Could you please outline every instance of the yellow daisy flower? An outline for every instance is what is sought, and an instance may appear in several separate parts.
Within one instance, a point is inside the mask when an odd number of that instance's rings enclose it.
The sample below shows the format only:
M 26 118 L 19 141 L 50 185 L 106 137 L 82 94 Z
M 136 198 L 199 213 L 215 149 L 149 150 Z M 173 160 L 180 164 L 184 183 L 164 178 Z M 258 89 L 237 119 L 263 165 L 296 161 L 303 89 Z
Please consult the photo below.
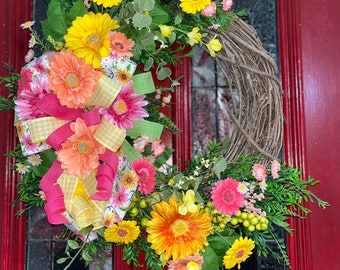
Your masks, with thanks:
M 174 198 L 170 198 L 169 203 L 163 201 L 155 205 L 155 210 L 151 211 L 152 218 L 148 223 L 146 230 L 148 234 L 147 240 L 158 255 L 164 253 L 164 259 L 167 260 L 172 257 L 175 261 L 178 258 L 183 258 L 191 254 L 195 254 L 199 251 L 204 251 L 204 245 L 208 245 L 206 238 L 210 233 L 212 228 L 211 219 L 208 213 L 198 211 L 194 213 L 189 212 L 185 215 L 181 215 L 178 211 L 178 205 Z
M 216 55 L 215 51 L 216 52 L 220 51 L 222 49 L 222 45 L 218 39 L 214 38 L 210 40 L 206 45 L 208 49 L 211 56 L 213 57 L 217 56 Z
M 131 189 L 137 185 L 138 181 L 138 177 L 134 171 L 129 171 L 125 173 L 122 180 L 122 185 L 124 188 Z
M 103 7 L 108 8 L 115 6 L 117 6 L 123 1 L 121 0 L 93 0 L 93 2 L 97 3 L 99 5 L 103 5 Z
M 241 237 L 238 239 L 236 239 L 232 246 L 227 251 L 223 259 L 224 266 L 228 269 L 229 269 L 233 268 L 236 264 L 238 265 L 238 269 L 240 269 L 240 264 L 246 260 L 252 253 L 253 248 L 254 249 L 255 245 L 253 240 L 251 239 Z
M 194 44 L 198 44 L 201 40 L 202 35 L 199 32 L 199 28 L 197 27 L 195 27 L 191 32 L 187 33 L 187 35 L 189 39 L 189 43 L 192 47 Z
M 66 43 L 65 44 L 66 48 L 72 50 L 76 56 L 80 58 L 84 58 L 88 64 L 92 64 L 94 68 L 99 68 L 101 58 L 110 55 L 110 44 L 108 40 L 108 33 L 112 30 L 117 29 L 119 26 L 116 20 L 112 20 L 107 13 L 102 14 L 100 13 L 95 14 L 91 12 L 82 17 L 78 17 L 73 21 L 72 26 L 68 28 L 67 33 L 64 37 Z
M 116 75 L 117 79 L 124 84 L 127 84 L 130 80 L 132 76 L 131 72 L 130 72 L 126 69 L 119 69 L 118 71 L 117 69 Z
M 183 12 L 190 14 L 196 14 L 196 13 L 201 11 L 207 6 L 211 4 L 211 0 L 180 0 L 181 3 L 180 6 L 182 8 Z
M 107 228 L 104 232 L 104 237 L 107 242 L 122 243 L 128 244 L 134 241 L 138 238 L 138 237 L 140 233 L 139 225 L 138 227 L 136 221 L 125 221 L 123 220 L 117 224 L 113 224 L 111 229 Z

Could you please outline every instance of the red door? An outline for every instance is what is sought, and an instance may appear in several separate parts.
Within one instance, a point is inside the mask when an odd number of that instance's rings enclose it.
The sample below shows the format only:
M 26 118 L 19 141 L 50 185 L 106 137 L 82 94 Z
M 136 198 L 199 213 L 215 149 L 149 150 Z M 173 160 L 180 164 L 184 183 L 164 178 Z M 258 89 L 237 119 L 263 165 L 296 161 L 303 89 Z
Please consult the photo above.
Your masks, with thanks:
M 331 207 L 324 211 L 312 205 L 313 214 L 305 221 L 291 220 L 296 229 L 293 237 L 289 237 L 289 250 L 294 270 L 336 270 L 340 269 L 339 245 L 340 241 L 340 227 L 338 210 L 340 206 L 340 185 L 338 179 L 340 172 L 340 149 L 339 144 L 340 122 L 339 108 L 340 104 L 339 77 L 340 63 L 339 59 L 340 49 L 339 43 L 340 39 L 340 2 L 323 0 L 278 0 L 278 6 L 280 54 L 282 79 L 285 92 L 285 112 L 286 116 L 285 141 L 285 148 L 286 162 L 304 169 L 305 176 L 309 175 L 321 182 L 313 190 L 317 195 L 330 203 Z

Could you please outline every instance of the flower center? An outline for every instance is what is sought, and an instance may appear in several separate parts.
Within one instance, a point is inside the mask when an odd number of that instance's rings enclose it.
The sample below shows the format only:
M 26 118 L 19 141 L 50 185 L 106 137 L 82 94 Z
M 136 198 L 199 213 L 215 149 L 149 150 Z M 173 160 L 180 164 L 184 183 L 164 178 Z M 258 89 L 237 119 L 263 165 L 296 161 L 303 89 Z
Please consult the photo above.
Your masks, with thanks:
M 123 229 L 121 229 L 117 232 L 120 237 L 125 237 L 127 235 L 127 231 Z
M 88 38 L 88 43 L 93 47 L 97 49 L 99 48 L 101 44 L 100 44 L 101 42 L 100 35 L 96 34 L 98 33 L 95 33 L 91 34 Z
M 237 260 L 238 259 L 242 258 L 244 254 L 244 250 L 239 250 L 237 254 L 236 255 Z
M 224 200 L 227 202 L 229 202 L 229 203 L 234 201 L 234 192 L 233 192 L 229 190 L 225 192 L 224 196 Z
M 127 106 L 126 103 L 122 100 L 118 100 L 120 101 L 115 102 L 113 106 L 114 113 L 115 112 L 117 115 L 121 115 L 127 112 L 128 108 L 127 110 Z
M 144 180 L 148 179 L 149 175 L 147 169 L 143 168 L 139 171 L 139 174 L 140 178 Z
M 79 141 L 78 145 L 77 145 L 79 153 L 82 154 L 88 154 L 90 146 L 89 148 L 89 145 L 87 141 Z
M 116 48 L 120 49 L 118 50 L 123 50 L 124 48 L 124 44 L 120 42 L 115 42 L 114 44 Z
M 68 87 L 71 88 L 77 87 L 79 84 L 80 80 L 77 74 L 73 72 L 67 74 L 65 80 Z
M 189 230 L 188 225 L 188 224 L 185 220 L 179 219 L 177 219 L 172 226 L 172 232 L 173 232 L 175 237 L 178 237 L 184 234 Z

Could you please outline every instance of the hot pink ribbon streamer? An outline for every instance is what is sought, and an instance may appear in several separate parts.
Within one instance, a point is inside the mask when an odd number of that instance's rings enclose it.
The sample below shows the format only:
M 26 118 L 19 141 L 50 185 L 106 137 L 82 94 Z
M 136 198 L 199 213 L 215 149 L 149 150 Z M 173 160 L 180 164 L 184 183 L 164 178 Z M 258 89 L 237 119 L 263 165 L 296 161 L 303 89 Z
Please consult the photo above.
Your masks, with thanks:
M 96 200 L 109 200 L 112 194 L 113 181 L 115 177 L 118 167 L 118 159 L 117 155 L 113 152 L 107 149 L 105 153 L 101 155 L 100 155 L 99 159 L 104 162 L 106 163 L 99 165 L 98 170 L 96 175 L 97 183 L 96 189 L 99 191 L 95 193 L 89 198 Z
M 48 220 L 52 224 L 68 224 L 69 222 L 62 214 L 66 209 L 64 201 L 64 195 L 59 184 L 56 183 L 57 179 L 60 177 L 64 170 L 61 168 L 61 164 L 57 159 L 52 165 L 48 172 L 44 175 L 40 183 L 41 190 L 45 193 L 46 197 L 46 203 L 44 207 Z

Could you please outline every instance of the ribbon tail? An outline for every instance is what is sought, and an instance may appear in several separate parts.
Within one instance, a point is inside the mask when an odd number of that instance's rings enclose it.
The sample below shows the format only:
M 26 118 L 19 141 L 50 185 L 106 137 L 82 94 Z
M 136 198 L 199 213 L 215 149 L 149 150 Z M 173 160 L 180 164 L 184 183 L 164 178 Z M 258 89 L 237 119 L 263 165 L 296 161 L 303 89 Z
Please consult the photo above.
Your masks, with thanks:
M 45 174 L 40 183 L 41 190 L 45 193 L 46 197 L 46 203 L 44 207 L 48 220 L 50 223 L 55 225 L 60 224 L 68 224 L 69 222 L 63 214 L 66 210 L 64 199 L 64 195 L 59 184 L 56 183 L 63 171 L 61 167 L 61 163 L 56 160 L 52 165 L 49 171 Z
M 96 176 L 97 182 L 97 187 L 98 192 L 94 193 L 90 198 L 96 200 L 109 200 L 112 194 L 113 181 L 115 177 L 118 167 L 118 159 L 117 155 L 113 152 L 109 150 L 108 149 L 105 153 L 100 156 L 100 160 L 104 161 L 106 163 L 104 164 L 103 164 L 98 167 L 98 171 Z

